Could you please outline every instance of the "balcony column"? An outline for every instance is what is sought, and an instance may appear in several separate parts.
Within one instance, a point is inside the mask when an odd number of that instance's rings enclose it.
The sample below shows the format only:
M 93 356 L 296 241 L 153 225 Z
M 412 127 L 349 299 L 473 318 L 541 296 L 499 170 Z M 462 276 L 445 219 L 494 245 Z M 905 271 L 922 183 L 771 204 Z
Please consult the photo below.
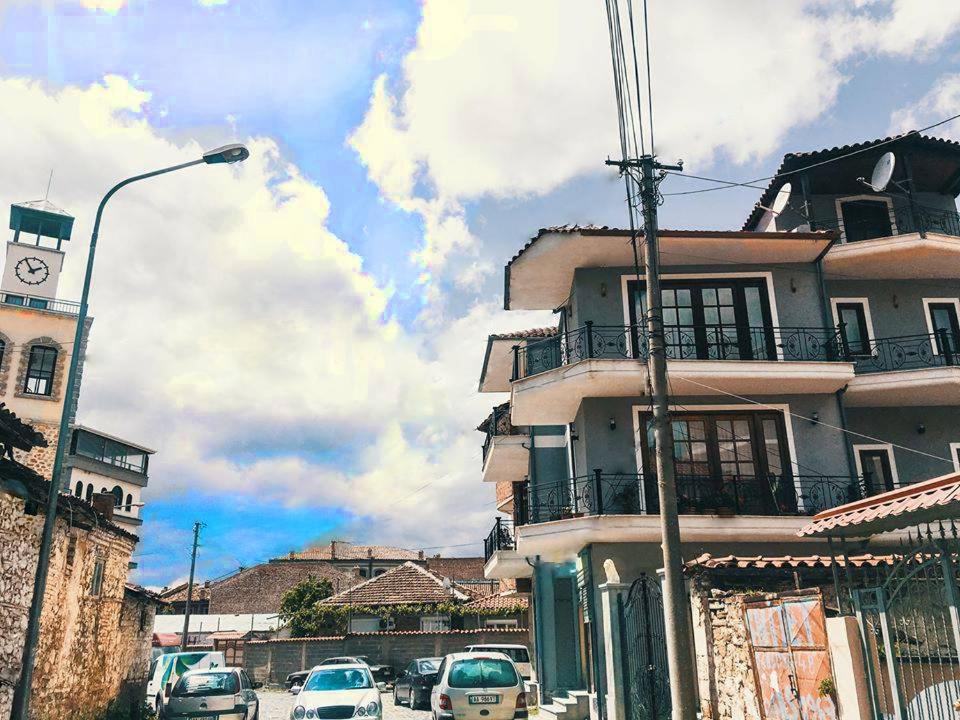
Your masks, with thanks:
M 603 562 L 607 581 L 600 585 L 602 616 L 602 640 L 604 647 L 606 690 L 605 706 L 607 720 L 628 720 L 625 716 L 625 686 L 626 678 L 623 672 L 624 662 L 622 647 L 622 629 L 623 603 L 630 586 L 622 583 L 612 559 L 608 559 Z

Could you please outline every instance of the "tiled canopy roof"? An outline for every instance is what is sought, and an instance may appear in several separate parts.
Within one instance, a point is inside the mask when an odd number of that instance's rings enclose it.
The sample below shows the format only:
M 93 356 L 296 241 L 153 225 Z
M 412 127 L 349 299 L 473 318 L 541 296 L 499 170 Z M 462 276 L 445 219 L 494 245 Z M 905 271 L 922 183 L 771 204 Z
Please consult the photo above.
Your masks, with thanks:
M 832 536 L 863 537 L 889 531 L 911 527 L 919 524 L 960 517 L 960 473 L 953 473 L 830 509 L 815 515 L 811 521 L 799 531 L 798 535 L 820 537 Z
M 375 606 L 424 603 L 439 603 L 453 600 L 463 602 L 470 600 L 469 595 L 453 586 L 449 590 L 445 587 L 443 578 L 412 562 L 408 561 L 380 575 L 321 601 L 325 604 L 346 604 Z
M 687 570 L 706 569 L 732 569 L 803 568 L 830 567 L 835 560 L 829 556 L 816 555 L 802 556 L 737 556 L 731 555 L 716 557 L 706 553 L 686 563 Z M 849 557 L 850 565 L 856 567 L 885 565 L 891 563 L 891 555 L 881 555 L 863 554 Z M 844 559 L 837 557 L 836 562 L 841 568 L 844 564 Z
M 544 327 L 489 335 L 489 340 L 513 340 L 551 337 L 558 334 L 559 331 L 556 325 L 551 327 Z
M 422 558 L 418 552 L 397 547 L 378 545 L 358 545 L 347 541 L 335 540 L 327 544 L 307 549 L 300 552 L 293 552 L 285 559 L 320 560 L 417 560 Z
M 439 576 L 448 578 L 453 581 L 468 580 L 478 580 L 485 579 L 484 572 L 484 557 L 469 557 L 447 558 L 436 557 L 426 559 L 426 569 Z
M 160 598 L 168 603 L 187 600 L 187 582 L 182 584 L 162 590 L 159 594 Z M 191 602 L 195 602 L 210 599 L 210 588 L 209 583 L 195 583 L 191 595 Z
M 494 611 L 501 610 L 509 610 L 517 608 L 524 610 L 529 609 L 529 596 L 525 594 L 521 594 L 514 590 L 510 590 L 504 592 L 479 598 L 468 603 L 465 607 L 480 610 Z

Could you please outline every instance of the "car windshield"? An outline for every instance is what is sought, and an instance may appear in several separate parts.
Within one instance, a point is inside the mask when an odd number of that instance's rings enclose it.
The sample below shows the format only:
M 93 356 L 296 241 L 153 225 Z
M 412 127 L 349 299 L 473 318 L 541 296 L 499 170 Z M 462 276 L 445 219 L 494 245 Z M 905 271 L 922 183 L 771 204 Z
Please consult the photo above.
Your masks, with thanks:
M 509 687 L 517 685 L 519 681 L 512 662 L 508 660 L 495 658 L 471 658 L 462 660 L 454 661 L 449 672 L 448 681 L 450 687 L 457 688 L 492 688 Z
M 372 682 L 368 672 L 358 668 L 318 670 L 310 675 L 303 689 L 305 691 L 328 691 L 373 688 Z
M 474 652 L 496 652 L 504 654 L 511 658 L 514 662 L 521 663 L 530 663 L 528 650 L 523 647 L 473 647 L 468 650 Z
M 329 658 L 321 662 L 320 665 L 332 665 L 355 664 L 358 662 L 358 658 L 344 657 L 336 657 L 334 658 Z
M 212 672 L 182 676 L 171 693 L 175 697 L 208 696 L 233 694 L 239 692 L 239 685 L 235 674 L 231 672 Z
M 419 672 L 423 674 L 433 673 L 436 672 L 440 661 L 437 659 L 420 660 L 418 664 Z

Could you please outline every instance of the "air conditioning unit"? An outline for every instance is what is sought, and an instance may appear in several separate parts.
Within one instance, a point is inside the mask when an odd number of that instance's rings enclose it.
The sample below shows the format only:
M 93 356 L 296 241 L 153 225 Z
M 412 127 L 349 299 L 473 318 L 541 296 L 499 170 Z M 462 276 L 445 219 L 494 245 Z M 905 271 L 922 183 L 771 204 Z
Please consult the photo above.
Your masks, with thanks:
M 390 631 L 395 630 L 396 625 L 395 620 L 393 617 L 386 619 L 381 621 L 381 629 L 385 631 Z

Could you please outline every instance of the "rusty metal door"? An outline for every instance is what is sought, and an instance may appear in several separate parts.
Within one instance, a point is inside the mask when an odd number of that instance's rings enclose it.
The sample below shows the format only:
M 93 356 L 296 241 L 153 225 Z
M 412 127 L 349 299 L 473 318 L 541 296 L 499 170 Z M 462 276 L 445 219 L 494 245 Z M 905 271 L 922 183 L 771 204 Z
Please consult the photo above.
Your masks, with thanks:
M 837 711 L 832 697 L 833 677 L 827 644 L 825 616 L 819 591 L 745 603 L 746 622 L 762 713 L 766 720 L 837 720 Z

